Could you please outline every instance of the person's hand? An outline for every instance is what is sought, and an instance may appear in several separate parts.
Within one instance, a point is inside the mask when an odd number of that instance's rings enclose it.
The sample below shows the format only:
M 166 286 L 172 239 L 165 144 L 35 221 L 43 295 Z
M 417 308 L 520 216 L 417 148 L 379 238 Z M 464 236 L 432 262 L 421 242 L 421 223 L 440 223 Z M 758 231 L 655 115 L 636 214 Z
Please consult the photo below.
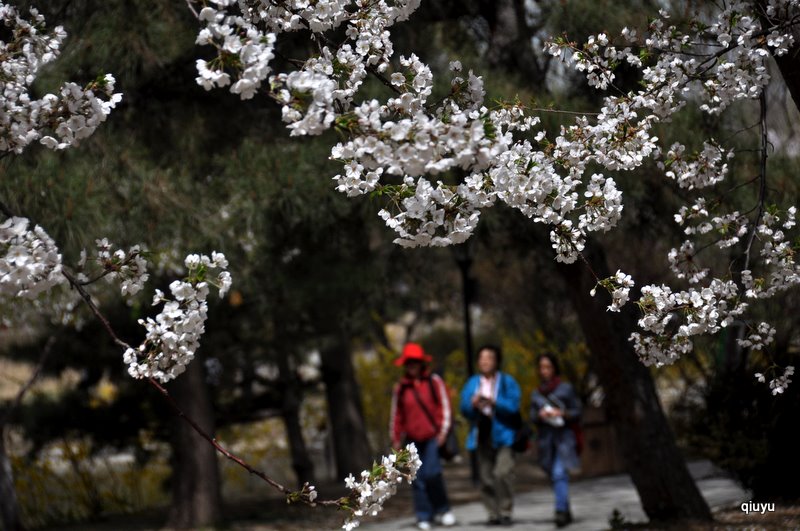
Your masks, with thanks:
M 399 441 L 393 441 L 392 444 L 392 449 L 396 451 L 398 451 L 401 449 L 401 445 Z
M 493 407 L 495 402 L 492 398 L 488 397 L 477 395 L 473 397 L 472 404 L 474 408 L 481 409 L 487 406 Z
M 539 412 L 539 417 L 543 419 L 558 417 L 563 417 L 563 411 L 558 408 L 553 407 L 548 405 L 542 408 Z
M 444 446 L 445 442 L 447 438 L 447 433 L 440 433 L 436 438 L 437 446 L 440 447 Z
M 543 419 L 547 419 L 552 417 L 553 416 L 554 408 L 553 408 L 549 406 L 546 406 L 539 410 L 539 417 Z

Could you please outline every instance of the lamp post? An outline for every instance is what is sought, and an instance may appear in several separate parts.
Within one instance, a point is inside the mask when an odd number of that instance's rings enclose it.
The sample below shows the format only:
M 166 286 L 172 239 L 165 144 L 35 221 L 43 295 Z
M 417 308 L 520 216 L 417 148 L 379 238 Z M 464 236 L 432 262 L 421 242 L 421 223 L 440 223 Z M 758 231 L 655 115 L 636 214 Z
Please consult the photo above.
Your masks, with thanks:
M 462 285 L 463 316 L 465 340 L 465 357 L 467 373 L 468 378 L 475 374 L 472 355 L 473 351 L 470 308 L 475 289 L 474 281 L 470 276 L 470 271 L 472 263 L 472 257 L 470 241 L 468 241 L 452 248 L 456 262 L 461 273 Z M 479 484 L 479 478 L 477 456 L 476 451 L 469 451 L 469 457 L 472 483 L 476 486 Z
M 474 292 L 474 281 L 470 277 L 470 271 L 472 263 L 471 249 L 470 242 L 468 241 L 453 248 L 455 259 L 461 273 L 462 285 L 463 317 L 465 340 L 465 358 L 468 378 L 474 374 L 474 368 L 472 356 L 473 350 L 471 323 L 470 306 Z

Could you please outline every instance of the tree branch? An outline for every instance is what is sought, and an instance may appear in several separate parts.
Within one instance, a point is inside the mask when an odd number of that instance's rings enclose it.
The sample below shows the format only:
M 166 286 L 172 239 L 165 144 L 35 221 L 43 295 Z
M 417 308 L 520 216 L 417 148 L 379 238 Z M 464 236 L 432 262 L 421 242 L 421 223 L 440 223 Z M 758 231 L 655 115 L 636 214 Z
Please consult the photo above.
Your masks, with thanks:
M 196 422 L 183 412 L 166 389 L 151 377 L 148 382 L 165 397 L 175 412 L 195 430 L 200 436 L 211 444 L 217 451 L 249 472 L 263 480 L 286 496 L 289 503 L 298 501 L 313 506 L 317 505 L 341 507 L 341 499 L 312 501 L 303 495 L 303 491 L 292 491 L 274 480 L 262 472 L 254 468 L 245 461 L 227 450 L 201 428 Z M 93 314 L 101 323 L 109 335 L 117 345 L 125 349 L 133 348 L 119 337 L 109 321 L 102 313 L 80 281 L 67 269 L 63 267 L 61 272 L 72 288 L 76 290 Z M 13 410 L 20 404 L 24 396 L 39 375 L 55 340 L 54 335 L 48 341 L 37 366 L 32 376 L 23 386 L 17 394 L 10 408 L 0 419 L 0 429 L 4 426 Z M 0 200 L 0 210 L 9 217 L 14 217 L 13 213 Z
M 4 202 L 0 200 L 0 210 L 3 214 L 9 218 L 14 217 L 14 213 L 13 212 Z
M 274 480 L 262 472 L 256 469 L 239 457 L 233 454 L 221 445 L 216 439 L 207 433 L 192 419 L 182 410 L 169 393 L 168 390 L 153 378 L 149 378 L 148 381 L 167 401 L 178 416 L 185 420 L 194 430 L 200 436 L 216 449 L 216 451 L 246 470 L 251 474 L 258 477 L 288 497 L 297 493 Z M 310 502 L 301 497 L 298 500 L 311 505 L 336 506 L 340 506 L 340 500 L 326 500 Z
M 195 8 L 192 0 L 186 0 L 186 3 L 190 11 L 191 11 L 195 18 L 199 20 L 199 14 Z
M 113 329 L 110 323 L 105 316 L 101 313 L 99 309 L 92 299 L 90 295 L 72 273 L 62 267 L 62 273 L 68 281 L 72 287 L 76 290 L 98 320 L 99 320 L 116 344 L 123 348 L 127 349 L 132 348 L 129 344 L 119 338 Z
M 33 385 L 40 375 L 45 363 L 49 356 L 55 343 L 56 336 L 54 335 L 49 337 L 42 350 L 37 364 L 31 375 L 18 391 L 13 400 L 0 419 L 0 435 L 2 437 L 3 429 L 10 420 L 14 412 L 20 405 L 24 397 Z
M 767 170 L 768 144 L 768 135 L 766 119 L 767 115 L 767 107 L 766 90 L 762 89 L 759 99 L 760 103 L 761 143 L 761 157 L 760 161 L 758 211 L 751 228 L 745 253 L 745 260 L 743 270 L 749 270 L 750 260 L 750 255 L 759 222 L 763 216 L 766 192 Z
M 286 496 L 288 501 L 299 501 L 312 505 L 340 506 L 339 500 L 323 500 L 311 502 L 304 497 L 280 484 L 262 472 L 254 468 L 241 458 L 233 454 L 223 447 L 180 408 L 165 388 L 151 377 L 148 382 L 166 399 L 177 415 L 189 424 L 195 432 L 212 445 L 217 451 L 249 472 L 263 480 Z M 92 299 L 90 295 L 70 272 L 65 269 L 61 271 L 73 287 L 80 295 L 95 316 L 102 324 L 115 343 L 126 349 L 131 348 L 129 344 L 120 339 L 107 319 L 101 312 Z

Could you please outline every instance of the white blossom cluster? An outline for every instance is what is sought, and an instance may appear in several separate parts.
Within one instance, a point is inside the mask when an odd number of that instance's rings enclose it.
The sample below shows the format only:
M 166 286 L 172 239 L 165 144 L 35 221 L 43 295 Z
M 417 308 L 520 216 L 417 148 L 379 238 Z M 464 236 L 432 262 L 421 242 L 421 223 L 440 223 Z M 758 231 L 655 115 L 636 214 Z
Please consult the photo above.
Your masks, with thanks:
M 193 254 L 186 256 L 185 263 L 188 273 L 186 280 L 175 280 L 169 286 L 171 298 L 158 289 L 153 299 L 153 306 L 164 303 L 161 312 L 154 318 L 140 319 L 139 323 L 147 330 L 145 341 L 136 349 L 130 348 L 125 351 L 123 361 L 128 367 L 128 373 L 135 378 L 154 378 L 162 382 L 172 380 L 185 371 L 187 365 L 193 360 L 198 347 L 200 336 L 204 333 L 208 307 L 206 299 L 211 285 L 218 287 L 220 297 L 224 296 L 231 286 L 231 276 L 227 270 L 228 262 L 223 254 L 215 252 L 210 256 Z M 211 276 L 212 271 L 218 271 L 215 277 Z
M 789 366 L 785 367 L 783 374 L 770 380 L 769 385 L 773 395 L 782 394 L 792 381 L 791 377 L 794 373 L 794 366 Z M 756 373 L 755 376 L 758 381 L 762 383 L 766 383 L 766 376 L 762 373 Z
M 539 223 L 548 224 L 557 261 L 575 262 L 590 232 L 606 231 L 617 225 L 623 208 L 622 195 L 612 177 L 586 171 L 590 166 L 612 172 L 633 170 L 652 158 L 679 187 L 696 194 L 724 182 L 733 153 L 709 138 L 695 154 L 679 142 L 663 148 L 652 129 L 691 103 L 709 114 L 720 114 L 736 101 L 758 98 L 769 80 L 766 63 L 770 55 L 783 55 L 794 42 L 790 27 L 800 5 L 799 0 L 767 0 L 765 13 L 756 13 L 753 2 L 727 2 L 711 17 L 696 17 L 687 33 L 670 23 L 667 11 L 661 11 L 642 34 L 627 28 L 622 31 L 619 47 L 608 34 L 593 35 L 581 47 L 560 37 L 547 44 L 546 51 L 584 72 L 591 87 L 613 90 L 596 116 L 580 116 L 552 137 L 535 129 L 540 119 L 519 103 L 486 107 L 482 78 L 453 61 L 450 93 L 440 101 L 430 102 L 434 81 L 431 69 L 414 54 L 393 60 L 389 27 L 413 13 L 419 2 L 353 1 L 293 1 L 277 4 L 262 0 L 240 0 L 231 15 L 232 0 L 212 0 L 198 17 L 206 24 L 197 40 L 223 50 L 215 60 L 214 74 L 228 83 L 232 74 L 240 81 L 247 78 L 246 61 L 227 61 L 245 38 L 270 50 L 282 32 L 309 31 L 320 52 L 298 63 L 298 69 L 271 75 L 266 93 L 283 105 L 283 116 L 293 135 L 317 134 L 334 125 L 347 138 L 333 147 L 331 157 L 342 162 L 344 171 L 334 178 L 337 190 L 351 196 L 379 193 L 389 204 L 379 212 L 402 246 L 445 245 L 466 241 L 477 225 L 481 210 L 501 200 Z M 717 278 L 697 263 L 696 254 L 707 247 L 688 239 L 666 257 L 677 277 L 697 286 L 683 292 L 664 286 L 644 286 L 638 304 L 645 314 L 639 323 L 644 333 L 631 336 L 638 353 L 646 363 L 665 364 L 693 347 L 691 337 L 717 331 L 746 310 L 741 291 L 729 277 Z M 783 233 L 736 211 L 727 213 L 701 196 L 674 216 L 689 239 L 719 237 L 714 243 L 722 249 L 738 245 L 750 230 L 756 230 L 768 276 L 754 280 L 749 270 L 742 274 L 745 295 L 767 296 L 797 284 L 797 266 Z M 621 272 L 597 283 L 613 296 L 609 311 L 617 311 L 628 301 L 633 279 Z M 394 92 L 388 98 L 357 100 L 357 91 L 367 73 L 375 74 Z M 616 69 L 623 63 L 640 71 L 642 87 L 626 93 L 614 87 Z M 346 39 L 339 43 L 329 30 L 345 26 Z
M 315 486 L 311 485 L 306 481 L 299 490 L 287 494 L 287 503 L 303 502 L 313 507 L 318 496 L 318 492 Z
M 430 67 L 413 54 L 392 61 L 393 49 L 388 28 L 407 17 L 417 8 L 418 1 L 398 2 L 371 1 L 270 4 L 266 2 L 239 2 L 233 15 L 231 2 L 216 2 L 212 16 L 208 6 L 198 13 L 204 25 L 197 40 L 224 50 L 232 24 L 261 32 L 257 40 L 266 46 L 286 31 L 307 30 L 320 45 L 320 53 L 305 60 L 299 70 L 271 75 L 267 93 L 283 105 L 283 115 L 294 135 L 319 133 L 333 125 L 350 137 L 333 148 L 332 157 L 343 162 L 344 171 L 334 179 L 338 190 L 350 196 L 376 192 L 388 198 L 389 206 L 378 213 L 399 236 L 396 242 L 405 245 L 446 245 L 466 240 L 477 225 L 481 209 L 501 199 L 535 220 L 552 226 L 551 238 L 559 260 L 574 262 L 588 232 L 608 230 L 617 223 L 622 209 L 621 196 L 614 180 L 600 174 L 584 175 L 587 165 L 595 161 L 614 169 L 632 169 L 643 162 L 638 152 L 650 153 L 656 145 L 634 127 L 627 130 L 629 106 L 610 104 L 597 119 L 568 128 L 552 143 L 540 132 L 533 143 L 523 135 L 538 123 L 538 118 L 527 115 L 523 105 L 513 104 L 487 109 L 482 79 L 471 72 L 463 73 L 460 62 L 452 62 L 451 95 L 436 103 L 430 101 L 434 80 Z M 357 91 L 369 71 L 381 78 L 394 93 L 384 101 L 369 99 L 356 103 Z M 246 73 L 226 54 L 220 52 L 214 63 L 218 77 L 228 83 L 232 74 L 241 80 Z M 345 25 L 346 40 L 335 45 L 327 30 Z M 601 144 L 614 145 L 611 150 L 601 149 Z
M 686 34 L 668 23 L 667 12 L 652 22 L 642 42 L 634 30 L 623 30 L 624 48 L 615 48 L 605 34 L 593 37 L 582 48 L 560 39 L 550 44 L 551 54 L 562 58 L 571 57 L 593 86 L 605 88 L 614 82 L 614 67 L 623 62 L 641 68 L 644 86 L 638 93 L 625 96 L 645 123 L 648 114 L 663 121 L 689 102 L 712 114 L 719 114 L 737 100 L 758 98 L 769 80 L 766 65 L 769 54 L 782 55 L 793 42 L 790 25 L 798 13 L 798 1 L 775 0 L 769 3 L 767 19 L 760 17 L 749 2 L 727 2 L 711 24 L 696 23 L 693 33 Z M 739 211 L 719 212 L 720 205 L 699 195 L 690 205 L 681 208 L 675 219 L 688 237 L 712 240 L 698 247 L 691 238 L 666 256 L 676 277 L 697 285 L 704 281 L 706 285 L 684 291 L 674 291 L 666 286 L 644 286 L 638 303 L 644 314 L 639 322 L 642 332 L 631 335 L 636 351 L 646 364 L 670 363 L 692 348 L 692 336 L 716 332 L 743 314 L 749 305 L 742 298 L 768 297 L 798 284 L 798 269 L 790 243 L 783 231 L 794 226 L 794 206 L 789 209 L 789 226 L 777 227 L 778 219 L 769 213 L 751 222 Z M 725 180 L 733 153 L 709 138 L 699 152 L 687 156 L 687 147 L 678 142 L 653 154 L 666 177 L 675 181 L 680 188 L 696 192 L 713 187 Z M 738 245 L 751 230 L 756 230 L 764 276 L 754 279 L 751 270 L 742 271 L 742 291 L 729 277 L 713 278 L 709 269 L 698 264 L 697 253 L 712 244 L 722 249 Z M 759 331 L 739 344 L 748 347 L 763 347 L 771 337 L 760 324 Z M 749 238 L 747 253 L 754 242 Z
M 727 159 L 733 157 L 733 151 L 727 152 L 712 142 L 706 141 L 701 152 L 689 156 L 685 155 L 686 146 L 675 142 L 670 148 L 664 160 L 659 162 L 659 167 L 666 170 L 664 175 L 675 180 L 680 187 L 690 190 L 708 187 L 724 180 L 728 172 Z
M 79 311 L 83 302 L 78 293 L 74 290 L 68 289 L 64 282 L 33 299 L 17 299 L 9 303 L 0 295 L 0 329 L 4 328 L 22 331 L 27 329 L 35 333 L 41 330 L 42 326 L 67 326 L 79 330 L 85 325 L 87 318 L 85 314 Z
M 739 289 L 733 281 L 724 281 L 714 278 L 707 287 L 695 288 L 676 292 L 666 285 L 646 285 L 641 288 L 642 296 L 637 302 L 643 313 L 638 326 L 649 335 L 634 332 L 630 338 L 642 362 L 646 364 L 659 366 L 673 363 L 683 354 L 691 351 L 693 346 L 692 337 L 704 334 L 713 334 L 730 324 L 747 309 L 747 303 L 738 301 Z
M 696 284 L 705 278 L 709 274 L 709 269 L 700 267 L 695 258 L 695 248 L 694 243 L 690 240 L 685 240 L 679 249 L 672 248 L 667 257 L 670 268 L 677 278 L 681 279 L 685 279 L 692 284 Z
M 745 296 L 753 298 L 767 298 L 796 285 L 800 284 L 800 266 L 795 259 L 797 252 L 786 232 L 796 227 L 796 207 L 792 206 L 784 213 L 773 210 L 764 213 L 757 226 L 756 235 L 762 242 L 760 254 L 764 268 L 762 276 L 753 278 L 751 270 L 742 271 L 742 281 L 747 291 Z
M 351 474 L 345 480 L 345 485 L 353 492 L 347 499 L 347 504 L 343 507 L 351 511 L 351 516 L 344 522 L 343 529 L 349 531 L 359 526 L 361 518 L 368 515 L 377 515 L 382 509 L 385 502 L 396 493 L 397 486 L 405 480 L 410 483 L 415 479 L 416 474 L 422 463 L 414 443 L 410 443 L 406 447 L 387 456 L 382 456 L 380 465 L 376 464 L 371 470 L 361 471 L 360 478 L 356 478 Z
M 40 226 L 30 227 L 31 222 L 27 218 L 11 217 L 0 223 L 0 327 L 21 329 L 25 327 L 37 328 L 37 323 L 51 323 L 57 325 L 68 325 L 80 328 L 84 322 L 82 316 L 74 310 L 81 303 L 79 293 L 65 288 L 67 281 L 63 273 L 62 256 L 54 241 Z
M 138 244 L 133 246 L 126 251 L 119 249 L 114 250 L 114 246 L 106 238 L 96 240 L 97 250 L 94 260 L 102 270 L 102 276 L 111 282 L 119 282 L 122 296 L 132 296 L 140 292 L 149 278 L 147 271 L 147 262 L 143 257 L 141 248 Z M 87 259 L 87 254 L 84 249 L 81 253 L 81 259 L 78 266 L 85 267 Z M 81 274 L 80 279 L 86 281 L 90 280 L 85 274 Z
M 209 0 L 199 12 L 197 17 L 204 25 L 197 37 L 196 43 L 216 46 L 219 55 L 211 62 L 197 60 L 198 82 L 207 89 L 229 85 L 232 81 L 225 68 L 235 69 L 237 78 L 229 90 L 244 99 L 252 98 L 267 79 L 269 93 L 283 105 L 283 117 L 294 135 L 318 134 L 330 127 L 335 117 L 348 107 L 370 68 L 380 73 L 385 71 L 393 51 L 387 28 L 397 21 L 404 20 L 418 7 L 420 0 L 391 1 L 343 0 L 327 0 L 323 1 L 293 0 L 277 3 L 266 0 L 235 1 L 231 0 Z M 299 70 L 271 75 L 274 46 L 279 34 L 303 30 L 311 32 L 320 44 L 320 55 L 307 60 Z M 338 28 L 347 25 L 345 42 L 334 48 L 330 46 L 324 33 Z
M 32 142 L 37 141 L 51 149 L 64 149 L 91 135 L 121 99 L 121 94 L 114 92 L 115 79 L 109 73 L 82 87 L 71 81 L 63 84 L 57 94 L 47 94 L 37 100 L 31 93 L 31 86 L 40 68 L 57 57 L 67 33 L 59 26 L 49 33 L 44 31 L 44 17 L 32 8 L 28 18 L 22 17 L 16 8 L 4 2 L 0 2 L 0 20 L 5 27 L 3 35 L 12 35 L 8 41 L 0 41 L 0 55 L 2 59 L 0 77 L 0 153 L 9 152 L 20 153 Z
M 771 27 L 765 27 L 752 2 L 736 1 L 726 3 L 709 24 L 696 18 L 692 33 L 685 33 L 669 22 L 669 14 L 664 10 L 650 23 L 647 35 L 640 37 L 636 31 L 627 28 L 622 31 L 623 48 L 614 46 L 606 34 L 590 37 L 582 47 L 558 38 L 547 46 L 550 53 L 559 58 L 571 58 L 579 71 L 585 71 L 590 85 L 606 89 L 615 80 L 614 69 L 623 62 L 642 70 L 644 86 L 635 96 L 634 104 L 665 118 L 687 103 L 683 97 L 689 94 L 700 97 L 700 109 L 716 115 L 737 100 L 757 97 L 769 81 L 766 62 L 770 54 L 783 55 L 793 43 L 790 26 L 776 23 Z M 769 0 L 769 21 L 791 21 L 799 4 L 796 0 Z M 774 37 L 765 39 L 765 33 Z
M 631 276 L 619 270 L 614 275 L 608 278 L 600 280 L 590 292 L 590 295 L 594 297 L 598 286 L 604 288 L 611 294 L 612 302 L 607 311 L 619 312 L 622 307 L 628 302 L 629 298 L 630 289 L 634 286 L 634 282 Z
M 765 322 L 760 322 L 753 333 L 749 334 L 745 339 L 737 339 L 738 344 L 743 347 L 753 350 L 763 350 L 765 346 L 766 346 L 773 342 L 776 331 L 772 326 Z
M 661 364 L 673 362 L 683 353 L 691 349 L 690 336 L 716 332 L 742 316 L 750 304 L 760 299 L 767 299 L 800 284 L 800 266 L 795 259 L 796 251 L 785 233 L 796 226 L 796 207 L 791 207 L 784 212 L 771 207 L 756 220 L 754 237 L 758 237 L 761 247 L 759 253 L 761 275 L 757 276 L 749 268 L 741 271 L 739 287 L 732 280 L 711 279 L 707 288 L 699 288 L 674 294 L 665 286 L 644 286 L 638 303 L 644 314 L 639 323 L 641 328 L 653 336 L 633 334 L 632 339 L 639 355 L 646 363 Z M 679 250 L 671 250 L 667 259 L 676 276 L 695 284 L 706 278 L 709 270 L 698 266 L 693 242 L 686 240 Z M 725 216 L 714 217 L 710 222 L 700 222 L 698 233 L 707 233 L 713 229 L 724 234 L 717 242 L 718 247 L 728 247 L 732 239 L 737 240 L 747 232 L 745 218 L 738 211 Z M 754 332 L 737 343 L 742 347 L 760 351 L 773 342 L 774 328 L 763 322 L 756 326 Z M 683 224 L 686 219 L 708 218 L 705 202 L 699 201 L 690 209 L 684 207 L 678 216 Z
M 41 67 L 55 59 L 66 35 L 61 26 L 46 32 L 44 18 L 34 8 L 29 11 L 29 19 L 21 16 L 15 7 L 0 1 L 0 19 L 5 27 L 0 47 L 0 155 L 20 152 L 35 140 L 52 149 L 64 149 L 91 135 L 121 99 L 121 95 L 114 93 L 114 77 L 109 75 L 102 76 L 83 88 L 73 83 L 63 84 L 58 95 L 48 94 L 40 99 L 33 99 L 29 90 Z M 210 258 L 204 255 L 189 255 L 184 262 L 190 273 L 185 280 L 170 284 L 171 299 L 157 289 L 153 304 L 165 304 L 157 317 L 139 321 L 147 330 L 146 340 L 136 349 L 128 349 L 123 357 L 130 374 L 136 378 L 153 377 L 164 382 L 180 374 L 194 355 L 206 319 L 209 285 L 217 286 L 221 297 L 230 289 L 231 280 L 225 255 L 214 252 Z M 0 298 L 32 300 L 28 308 L 41 308 L 45 295 L 48 303 L 63 310 L 52 312 L 63 321 L 69 319 L 78 296 L 70 291 L 66 297 L 55 296 L 52 287 L 65 284 L 69 277 L 62 267 L 62 257 L 55 243 L 40 226 L 30 229 L 30 220 L 20 217 L 9 217 L 0 226 Z M 121 295 L 133 295 L 141 291 L 149 276 L 141 247 L 134 246 L 127 250 L 117 249 L 104 238 L 97 241 L 97 254 L 92 258 L 103 272 L 94 280 L 81 271 L 74 280 L 76 288 L 103 277 L 120 283 Z M 84 250 L 79 266 L 84 269 L 88 256 Z M 243 64 L 249 64 L 245 50 L 242 57 Z M 8 322 L 4 314 L 1 322 Z
M 0 21 L 3 27 L 0 43 L 0 157 L 12 153 L 19 154 L 35 140 L 52 149 L 64 149 L 91 135 L 120 100 L 122 95 L 114 93 L 114 78 L 110 75 L 101 76 L 83 88 L 74 83 L 63 83 L 57 95 L 47 94 L 37 100 L 30 90 L 42 66 L 54 60 L 67 33 L 59 26 L 48 32 L 43 16 L 34 9 L 29 10 L 27 18 L 15 7 L 0 0 Z M 0 298 L 14 299 L 13 315 L 3 314 L 2 319 L 5 324 L 13 323 L 17 326 L 34 321 L 32 317 L 46 315 L 55 323 L 80 325 L 80 319 L 73 311 L 79 299 L 77 292 L 53 289 L 65 285 L 67 280 L 62 271 L 62 256 L 53 239 L 38 225 L 30 229 L 31 222 L 27 218 L 11 216 L 0 225 Z
M 5 299 L 12 300 L 18 298 L 33 299 L 54 287 L 65 282 L 62 272 L 62 257 L 54 241 L 38 224 L 31 229 L 29 219 L 20 217 L 10 217 L 0 224 L 0 300 Z

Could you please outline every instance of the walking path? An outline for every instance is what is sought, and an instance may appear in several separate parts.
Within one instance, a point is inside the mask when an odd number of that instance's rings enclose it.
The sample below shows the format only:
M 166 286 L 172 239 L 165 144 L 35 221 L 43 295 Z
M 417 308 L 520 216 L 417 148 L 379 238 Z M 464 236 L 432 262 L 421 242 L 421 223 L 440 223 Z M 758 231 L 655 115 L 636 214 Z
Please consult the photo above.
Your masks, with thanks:
M 569 487 L 574 521 L 566 531 L 595 531 L 609 528 L 609 519 L 615 508 L 627 522 L 643 522 L 647 520 L 633 484 L 626 474 L 574 481 Z M 726 507 L 749 500 L 748 493 L 732 480 L 724 476 L 707 461 L 689 463 L 690 470 L 706 500 L 712 509 Z M 553 516 L 553 499 L 552 489 L 540 487 L 532 491 L 519 494 L 515 497 L 514 529 L 554 529 Z M 458 522 L 455 529 L 480 530 L 496 530 L 502 528 L 485 526 L 486 514 L 480 501 L 454 506 L 453 510 Z M 408 530 L 416 528 L 413 516 L 361 526 L 366 530 Z

